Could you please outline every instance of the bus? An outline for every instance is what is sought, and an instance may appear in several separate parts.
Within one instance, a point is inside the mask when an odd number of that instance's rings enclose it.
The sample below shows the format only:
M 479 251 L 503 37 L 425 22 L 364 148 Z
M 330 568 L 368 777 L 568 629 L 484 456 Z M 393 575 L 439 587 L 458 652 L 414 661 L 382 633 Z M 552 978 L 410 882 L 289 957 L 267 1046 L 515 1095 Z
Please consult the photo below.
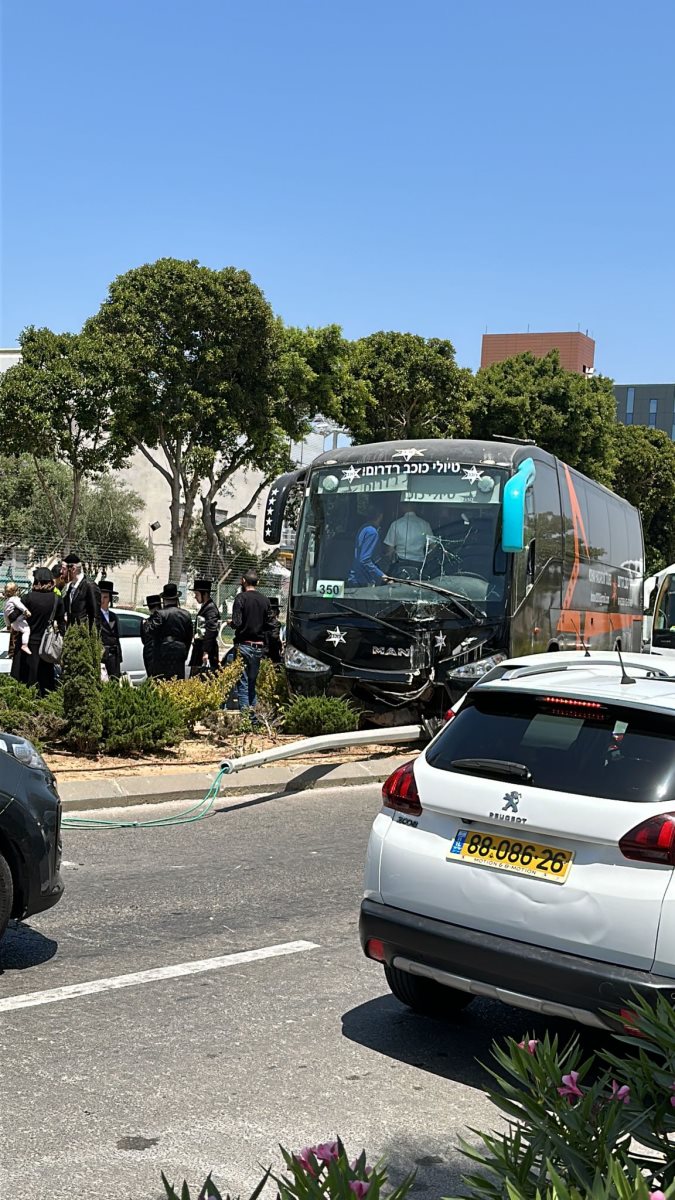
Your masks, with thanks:
M 268 494 L 265 517 L 265 542 L 279 544 L 288 498 L 301 487 L 302 497 L 289 595 L 285 663 L 292 686 L 302 692 L 321 691 L 350 697 L 380 725 L 440 716 L 474 682 L 504 658 L 541 651 L 621 647 L 636 652 L 641 646 L 644 548 L 640 513 L 624 500 L 530 442 L 495 437 L 490 440 L 410 440 L 351 446 L 322 454 L 309 465 L 277 478 Z

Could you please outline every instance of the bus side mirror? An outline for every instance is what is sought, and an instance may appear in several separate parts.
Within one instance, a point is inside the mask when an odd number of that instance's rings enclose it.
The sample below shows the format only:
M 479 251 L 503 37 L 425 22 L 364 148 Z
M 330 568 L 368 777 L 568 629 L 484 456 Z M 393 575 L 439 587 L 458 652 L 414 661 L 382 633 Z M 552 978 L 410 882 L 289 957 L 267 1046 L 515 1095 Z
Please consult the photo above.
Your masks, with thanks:
M 524 536 L 525 518 L 525 500 L 527 489 L 533 483 L 536 473 L 535 463 L 531 458 L 527 458 L 519 466 L 515 473 L 504 486 L 502 501 L 502 548 L 505 553 L 521 553 L 525 546 Z

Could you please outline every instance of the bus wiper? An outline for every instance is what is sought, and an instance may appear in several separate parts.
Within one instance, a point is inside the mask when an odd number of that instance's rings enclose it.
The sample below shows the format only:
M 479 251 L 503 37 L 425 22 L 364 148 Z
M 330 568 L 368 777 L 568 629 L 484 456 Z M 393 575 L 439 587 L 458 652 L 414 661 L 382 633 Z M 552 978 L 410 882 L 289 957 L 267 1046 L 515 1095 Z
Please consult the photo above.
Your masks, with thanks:
M 471 621 L 481 624 L 485 622 L 487 618 L 485 614 L 467 598 L 440 586 L 423 581 L 405 579 L 389 576 L 392 583 L 404 584 L 429 590 L 449 598 L 460 613 Z
M 486 774 L 493 776 L 497 775 L 506 778 L 516 778 L 528 784 L 533 782 L 533 777 L 531 772 L 525 764 L 503 760 L 484 758 L 464 758 L 450 761 L 452 768 L 469 773 Z

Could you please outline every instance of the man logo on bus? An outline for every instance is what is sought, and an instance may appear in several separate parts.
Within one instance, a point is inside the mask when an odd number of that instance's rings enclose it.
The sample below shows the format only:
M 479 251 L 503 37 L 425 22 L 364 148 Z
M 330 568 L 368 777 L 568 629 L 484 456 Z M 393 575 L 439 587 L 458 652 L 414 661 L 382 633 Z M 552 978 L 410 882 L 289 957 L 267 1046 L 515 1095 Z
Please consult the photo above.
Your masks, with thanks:
M 520 800 L 523 796 L 516 791 L 513 791 L 504 795 L 504 800 L 505 802 L 501 811 L 510 811 L 517 812 Z

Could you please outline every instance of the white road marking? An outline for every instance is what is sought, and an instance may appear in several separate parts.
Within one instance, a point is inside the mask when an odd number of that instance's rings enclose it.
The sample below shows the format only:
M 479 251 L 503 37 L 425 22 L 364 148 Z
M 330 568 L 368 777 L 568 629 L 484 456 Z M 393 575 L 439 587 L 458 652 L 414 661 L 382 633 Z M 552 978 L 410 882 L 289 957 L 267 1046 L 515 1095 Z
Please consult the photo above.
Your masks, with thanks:
M 20 994 L 0 999 L 0 1012 L 4 1012 L 63 1001 L 143 984 L 193 975 L 276 957 L 291 955 L 318 948 L 316 943 L 301 940 L 200 960 L 150 969 L 143 971 L 35 992 Z

